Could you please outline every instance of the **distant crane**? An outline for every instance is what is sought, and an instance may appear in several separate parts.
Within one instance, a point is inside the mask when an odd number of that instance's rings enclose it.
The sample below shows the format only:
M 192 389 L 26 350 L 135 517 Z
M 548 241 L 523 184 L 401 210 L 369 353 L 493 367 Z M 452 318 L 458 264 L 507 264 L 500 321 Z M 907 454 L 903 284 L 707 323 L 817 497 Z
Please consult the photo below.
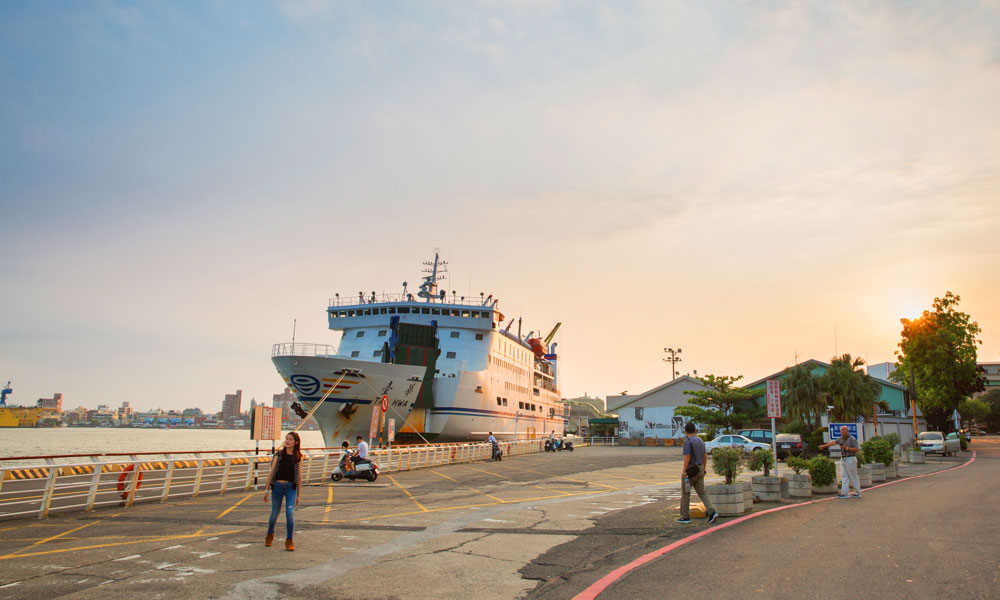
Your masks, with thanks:
M 6 400 L 9 395 L 12 394 L 11 382 L 9 380 L 6 385 L 0 390 L 0 407 L 6 407 Z

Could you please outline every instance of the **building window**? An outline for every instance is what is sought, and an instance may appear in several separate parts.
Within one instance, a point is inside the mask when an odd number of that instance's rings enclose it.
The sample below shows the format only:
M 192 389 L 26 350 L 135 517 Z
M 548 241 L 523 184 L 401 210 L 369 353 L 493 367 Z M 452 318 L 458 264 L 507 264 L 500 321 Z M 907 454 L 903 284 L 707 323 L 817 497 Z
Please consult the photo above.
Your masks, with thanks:
M 452 331 L 450 334 L 450 337 L 453 338 L 459 338 L 460 336 L 460 332 L 456 331 Z
M 440 309 L 434 308 L 431 309 L 431 314 L 434 315 L 440 315 L 441 313 Z
M 377 335 L 379 336 L 377 337 L 385 337 L 387 334 L 387 330 L 379 330 Z
M 508 404 L 507 399 L 505 398 L 503 398 L 503 406 L 507 406 Z
M 351 355 L 352 359 L 354 357 L 359 357 L 360 351 L 356 350 L 354 351 L 352 351 Z
M 366 316 L 370 316 L 371 314 L 371 309 L 365 309 L 364 311 L 364 315 Z
M 357 332 L 356 337 L 359 338 L 364 337 L 365 333 L 365 331 L 363 330 Z
M 429 314 L 429 309 L 425 307 L 423 308 L 421 308 L 421 313 L 424 314 Z
M 524 409 L 524 402 L 522 401 L 520 402 L 519 403 L 519 409 Z
M 501 398 L 502 397 L 498 397 L 496 398 L 497 402 L 497 405 L 500 406 L 502 405 Z
M 446 358 L 452 359 L 456 358 L 456 352 L 452 351 L 446 353 Z
M 638 422 L 639 421 L 643 420 L 643 408 L 641 407 L 635 407 L 635 418 Z
M 475 340 L 480 341 L 481 341 L 485 338 L 484 337 L 482 333 L 479 333 L 475 334 Z
M 373 353 L 373 357 L 380 357 L 382 354 L 382 350 L 375 350 Z
M 330 318 L 336 318 L 338 317 L 338 313 L 335 311 L 330 311 L 329 314 Z

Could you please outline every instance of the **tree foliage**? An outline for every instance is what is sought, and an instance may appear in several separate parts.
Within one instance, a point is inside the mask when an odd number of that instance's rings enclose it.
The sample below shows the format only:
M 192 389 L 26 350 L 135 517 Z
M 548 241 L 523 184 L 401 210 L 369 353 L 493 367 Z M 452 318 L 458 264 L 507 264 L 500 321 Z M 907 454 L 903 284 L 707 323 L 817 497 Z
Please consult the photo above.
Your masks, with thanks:
M 855 358 L 848 354 L 831 359 L 831 365 L 820 379 L 824 397 L 833 407 L 832 416 L 836 421 L 848 422 L 856 420 L 858 416 L 869 415 L 878 399 L 881 389 L 880 385 L 862 369 L 866 362 L 859 357 Z M 888 406 L 883 404 L 883 408 L 888 410 Z
M 948 291 L 943 298 L 934 298 L 932 311 L 925 310 L 918 319 L 901 319 L 902 327 L 894 379 L 901 383 L 908 384 L 911 367 L 916 390 L 916 402 L 931 426 L 944 432 L 952 429 L 950 417 L 961 401 L 976 392 L 984 390 L 984 378 L 977 364 L 977 346 L 982 343 L 977 337 L 982 331 L 967 313 L 956 310 L 961 297 Z
M 1000 389 L 993 389 L 988 392 L 978 397 L 977 400 L 986 403 L 990 410 L 988 414 L 980 424 L 981 427 L 985 426 L 988 431 L 992 433 L 996 432 L 1000 432 Z
M 690 405 L 679 407 L 673 412 L 677 415 L 687 417 L 699 424 L 710 428 L 723 429 L 731 432 L 764 413 L 763 409 L 756 401 L 764 395 L 764 390 L 752 390 L 733 386 L 743 376 L 718 376 L 710 374 L 696 379 L 710 389 L 695 391 L 685 391 L 684 393 L 691 396 Z
M 806 362 L 787 368 L 782 376 L 782 407 L 786 417 L 790 422 L 804 424 L 807 433 L 820 426 L 822 417 L 826 408 L 825 401 L 822 397 L 821 378 L 812 373 L 814 366 L 811 362 Z

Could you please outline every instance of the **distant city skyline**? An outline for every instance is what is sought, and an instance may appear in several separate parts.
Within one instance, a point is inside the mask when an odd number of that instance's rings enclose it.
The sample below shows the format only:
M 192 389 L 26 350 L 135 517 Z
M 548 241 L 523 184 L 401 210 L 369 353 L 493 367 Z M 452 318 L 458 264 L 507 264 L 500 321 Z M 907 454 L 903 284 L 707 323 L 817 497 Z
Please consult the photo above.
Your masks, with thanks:
M 216 412 L 235 389 L 265 402 L 285 387 L 269 360 L 272 343 L 296 341 L 338 344 L 324 317 L 328 297 L 412 288 L 435 246 L 450 263 L 446 287 L 463 295 L 494 294 L 507 318 L 524 317 L 524 330 L 549 330 L 557 321 L 561 396 L 568 398 L 650 389 L 671 378 L 661 349 L 683 347 L 680 373 L 744 375 L 747 382 L 800 361 L 850 353 L 873 363 L 893 361 L 902 317 L 913 317 L 950 289 L 983 329 L 980 361 L 1000 361 L 1000 201 L 1000 7 L 969 3 L 707 4 L 702 2 L 358 4 L 308 0 L 244 3 L 109 2 L 97 3 L 0 3 L 0 299 L 0 383 L 12 380 L 14 405 L 62 393 L 65 407 L 132 404 L 135 410 L 199 407 Z

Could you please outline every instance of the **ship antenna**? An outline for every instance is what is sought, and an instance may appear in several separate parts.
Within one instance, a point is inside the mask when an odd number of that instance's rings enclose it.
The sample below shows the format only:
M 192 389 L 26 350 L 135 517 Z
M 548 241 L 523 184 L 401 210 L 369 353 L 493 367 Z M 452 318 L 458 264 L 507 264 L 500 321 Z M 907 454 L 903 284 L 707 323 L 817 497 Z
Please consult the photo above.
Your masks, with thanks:
M 427 302 L 432 302 L 437 296 L 437 282 L 446 278 L 447 268 L 446 269 L 447 261 L 439 260 L 440 248 L 434 248 L 434 261 L 423 261 L 425 268 L 421 271 L 428 274 L 423 277 L 424 281 L 420 285 L 420 290 L 417 295 L 422 298 Z

